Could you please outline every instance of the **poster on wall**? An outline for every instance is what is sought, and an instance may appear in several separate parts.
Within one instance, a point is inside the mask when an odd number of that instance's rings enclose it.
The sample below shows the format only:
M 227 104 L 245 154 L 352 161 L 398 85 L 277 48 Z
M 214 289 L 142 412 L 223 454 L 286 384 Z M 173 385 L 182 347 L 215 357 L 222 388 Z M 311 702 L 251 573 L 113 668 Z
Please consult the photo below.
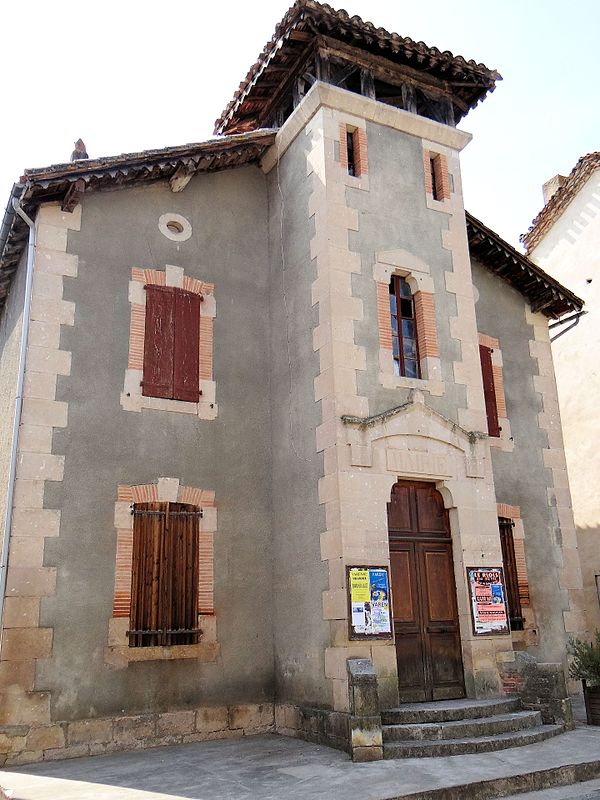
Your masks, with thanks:
M 502 567 L 467 567 L 467 575 L 471 604 L 473 631 L 475 635 L 498 635 L 510 633 Z
M 349 609 L 349 621 L 350 639 L 392 638 L 389 581 L 388 567 L 357 567 L 347 567 L 347 578 Z

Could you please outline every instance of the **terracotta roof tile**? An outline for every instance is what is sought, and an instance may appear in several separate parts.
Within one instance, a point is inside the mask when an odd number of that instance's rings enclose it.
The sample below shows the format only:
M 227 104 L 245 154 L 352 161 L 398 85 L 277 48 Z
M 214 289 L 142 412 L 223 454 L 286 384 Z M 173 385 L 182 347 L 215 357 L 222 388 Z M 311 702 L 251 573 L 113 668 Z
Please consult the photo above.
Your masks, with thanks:
M 502 79 L 498 72 L 472 60 L 468 60 L 447 50 L 443 51 L 425 44 L 375 26 L 355 15 L 351 16 L 344 10 L 336 10 L 329 5 L 311 0 L 296 0 L 276 27 L 274 35 L 265 46 L 231 100 L 215 123 L 215 134 L 232 130 L 238 117 L 251 117 L 260 107 L 265 98 L 256 94 L 263 75 L 278 66 L 289 67 L 297 53 L 290 54 L 292 47 L 291 39 L 299 31 L 314 35 L 323 34 L 346 41 L 356 47 L 376 53 L 399 63 L 404 63 L 418 70 L 426 71 L 457 82 L 456 92 L 469 107 L 474 107 L 489 91 L 493 91 L 496 81 Z
M 546 233 L 570 203 L 595 170 L 600 168 L 600 152 L 592 152 L 580 158 L 563 185 L 554 193 L 548 202 L 533 221 L 528 231 L 520 237 L 528 252 L 534 249 Z

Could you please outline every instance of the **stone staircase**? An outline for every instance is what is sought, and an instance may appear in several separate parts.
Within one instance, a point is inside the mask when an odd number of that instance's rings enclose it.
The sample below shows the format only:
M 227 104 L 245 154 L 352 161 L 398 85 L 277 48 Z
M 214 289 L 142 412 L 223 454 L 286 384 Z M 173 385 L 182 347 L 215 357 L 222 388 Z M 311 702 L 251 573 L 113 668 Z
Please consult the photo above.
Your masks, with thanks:
M 432 757 L 490 752 L 539 742 L 561 733 L 564 728 L 560 725 L 543 725 L 540 711 L 523 710 L 520 699 L 510 699 L 472 700 L 467 699 L 407 704 L 382 712 L 384 758 Z

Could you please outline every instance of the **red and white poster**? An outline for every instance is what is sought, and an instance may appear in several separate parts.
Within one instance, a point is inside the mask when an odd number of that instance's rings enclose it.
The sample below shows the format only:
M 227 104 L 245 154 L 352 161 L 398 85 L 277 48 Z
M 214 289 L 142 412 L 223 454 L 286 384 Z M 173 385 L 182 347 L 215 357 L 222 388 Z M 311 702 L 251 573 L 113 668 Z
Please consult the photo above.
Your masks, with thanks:
M 509 627 L 502 567 L 467 567 L 467 573 L 471 602 L 474 635 L 492 635 L 510 633 Z

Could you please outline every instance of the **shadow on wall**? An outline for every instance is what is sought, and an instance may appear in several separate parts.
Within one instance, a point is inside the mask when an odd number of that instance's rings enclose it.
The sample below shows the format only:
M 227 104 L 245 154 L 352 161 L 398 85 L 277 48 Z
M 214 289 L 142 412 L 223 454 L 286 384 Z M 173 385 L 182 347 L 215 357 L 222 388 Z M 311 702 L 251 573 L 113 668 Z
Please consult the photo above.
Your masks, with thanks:
M 589 634 L 596 630 L 600 630 L 600 527 L 576 527 L 578 549 L 581 566 L 584 592 L 584 596 Z

